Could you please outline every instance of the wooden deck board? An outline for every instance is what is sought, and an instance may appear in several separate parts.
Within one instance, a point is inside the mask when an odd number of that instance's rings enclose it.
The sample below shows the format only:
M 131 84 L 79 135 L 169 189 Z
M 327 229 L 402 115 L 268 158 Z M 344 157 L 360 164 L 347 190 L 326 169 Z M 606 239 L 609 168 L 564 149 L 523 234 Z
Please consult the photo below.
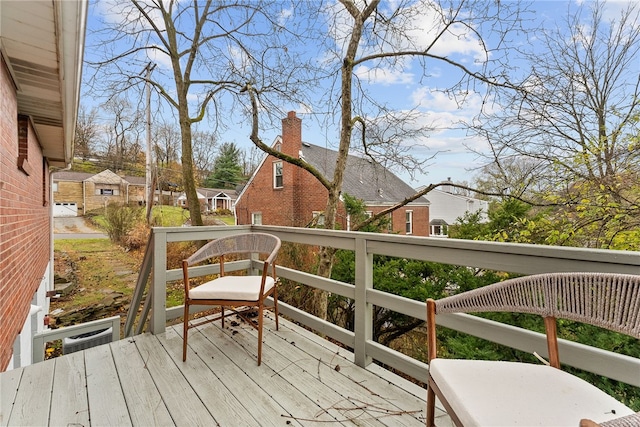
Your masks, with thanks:
M 4 373 L 0 377 L 0 426 L 6 426 L 8 423 L 9 417 L 17 392 L 22 374 L 24 370 L 21 367 Z
M 124 339 L 113 344 L 113 350 L 114 362 L 119 375 L 124 396 L 133 426 L 170 426 L 174 423 L 149 371 L 145 367 L 145 362 L 139 353 L 134 339 Z
M 161 344 L 167 352 L 174 360 L 182 373 L 192 386 L 205 406 L 209 408 L 215 408 L 214 417 L 220 426 L 235 425 L 249 426 L 258 425 L 257 421 L 235 396 L 231 393 L 215 373 L 218 369 L 224 369 L 224 366 L 217 365 L 213 371 L 191 348 L 188 352 L 187 362 L 182 363 L 182 338 L 175 330 L 171 329 L 164 334 L 158 337 Z
M 86 382 L 84 354 L 79 352 L 75 352 L 65 357 L 55 359 L 55 369 L 52 393 L 50 418 L 55 419 L 60 421 L 60 425 L 73 426 L 84 426 L 89 425 L 89 412 Z
M 251 377 L 236 365 L 235 361 L 243 358 L 250 362 L 250 356 L 244 352 L 233 352 L 233 359 L 229 358 L 215 345 L 202 334 L 195 330 L 191 330 L 189 342 L 196 350 L 203 360 L 212 370 L 216 369 L 216 374 L 229 390 L 255 418 L 259 425 L 272 426 L 280 426 L 284 424 L 282 417 L 283 409 L 278 399 L 280 395 L 273 395 L 273 390 L 260 388 Z M 220 344 L 228 352 L 235 346 L 225 340 Z M 224 334 L 216 339 L 224 338 Z
M 313 382 L 324 384 L 333 389 L 339 397 L 333 401 L 333 406 L 341 409 L 343 420 L 357 419 L 360 423 L 375 425 L 402 426 L 424 426 L 424 402 L 401 390 L 391 394 L 398 397 L 391 398 L 388 393 L 389 383 L 373 374 L 355 365 L 338 354 L 338 347 L 333 345 L 326 346 L 321 344 L 332 344 L 318 336 L 320 341 L 308 340 L 300 333 L 304 330 L 293 331 L 288 322 L 282 326 L 280 331 L 268 334 L 270 338 L 265 344 L 271 346 L 277 354 L 289 361 L 289 365 L 284 372 L 298 369 L 310 374 Z M 256 336 L 258 334 L 251 327 L 246 331 Z M 341 384 L 336 388 L 334 384 Z
M 246 354 L 247 357 L 236 357 L 233 361 L 257 386 L 269 393 L 280 406 L 280 426 L 283 420 L 289 420 L 293 424 L 298 424 L 297 419 L 312 419 L 324 423 L 330 422 L 335 425 L 340 425 L 336 418 L 324 410 L 317 400 L 318 396 L 314 393 L 313 398 L 301 391 L 297 384 L 302 384 L 303 388 L 312 387 L 316 384 L 299 376 L 294 379 L 282 377 L 273 367 L 271 359 L 266 353 L 267 344 L 263 344 L 263 358 L 261 366 L 257 366 L 257 336 L 252 336 L 245 333 L 238 328 L 233 328 L 236 333 L 229 339 L 212 341 L 212 344 L 219 348 L 222 352 L 234 354 Z M 210 335 L 203 332 L 210 341 Z
M 217 425 L 214 417 L 198 397 L 197 393 L 189 383 L 169 354 L 164 351 L 157 351 L 163 349 L 156 337 L 152 335 L 146 334 L 135 338 L 135 342 L 148 370 L 154 379 L 157 388 L 161 394 L 175 424 L 187 426 L 206 425 Z
M 11 413 L 11 417 L 8 424 L 10 425 L 23 426 L 46 425 L 48 422 L 55 361 L 52 360 L 30 366 L 23 371 Z M 33 399 L 35 395 L 39 399 Z
M 131 421 L 118 375 L 113 358 L 110 345 L 101 345 L 83 351 L 85 360 L 89 409 L 89 418 L 91 425 L 122 426 L 132 426 Z M 51 424 L 59 425 L 58 420 L 52 419 Z
M 257 331 L 243 323 L 221 329 L 219 322 L 202 325 L 190 330 L 187 362 L 182 362 L 182 325 L 168 328 L 167 333 L 156 336 L 145 334 L 0 374 L 0 391 L 2 398 L 0 409 L 0 425 L 213 425 L 230 426 L 297 425 L 302 426 L 331 425 L 383 427 L 424 425 L 425 391 L 420 387 L 396 376 L 379 367 L 361 368 L 354 365 L 351 353 L 283 319 L 277 332 L 271 314 L 265 322 L 262 366 L 257 366 Z

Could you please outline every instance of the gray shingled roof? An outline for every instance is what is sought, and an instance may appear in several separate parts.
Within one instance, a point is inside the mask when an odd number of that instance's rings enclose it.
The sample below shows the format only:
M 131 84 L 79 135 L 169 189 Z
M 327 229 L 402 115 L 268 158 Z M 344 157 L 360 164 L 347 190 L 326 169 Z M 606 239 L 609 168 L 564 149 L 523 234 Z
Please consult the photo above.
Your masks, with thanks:
M 342 192 L 363 200 L 368 206 L 383 205 L 389 205 L 399 202 L 416 193 L 414 189 L 381 165 L 372 162 L 367 159 L 349 154 L 343 182 Z M 333 177 L 338 152 L 329 149 L 303 142 L 301 158 L 319 170 L 327 177 Z M 422 196 L 410 204 L 428 205 L 429 201 Z
M 93 173 L 66 171 L 53 172 L 53 181 L 61 181 L 82 182 L 87 180 L 96 181 L 102 183 L 110 183 L 107 181 L 114 181 L 115 184 L 119 184 L 120 180 L 115 178 L 110 174 L 117 175 L 107 169 L 97 174 Z M 129 176 L 121 177 L 117 176 L 121 179 L 123 179 L 130 184 L 137 185 L 145 185 L 146 181 L 144 177 L 139 177 Z M 100 179 L 105 177 L 110 177 L 107 179 Z M 108 170 L 109 174 L 105 174 Z
M 234 201 L 237 197 L 237 193 L 236 190 L 230 189 L 226 189 L 204 188 L 197 188 L 196 190 L 206 197 L 211 198 L 218 196 L 220 194 L 224 194 Z

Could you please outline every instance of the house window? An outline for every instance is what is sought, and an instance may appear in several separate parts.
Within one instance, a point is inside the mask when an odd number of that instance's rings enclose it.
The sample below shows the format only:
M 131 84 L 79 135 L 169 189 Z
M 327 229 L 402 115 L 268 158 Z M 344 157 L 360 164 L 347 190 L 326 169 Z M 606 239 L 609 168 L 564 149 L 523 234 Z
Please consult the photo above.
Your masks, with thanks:
M 274 163 L 273 174 L 273 182 L 274 188 L 282 188 L 283 186 L 283 163 L 281 162 L 276 162 Z
M 431 227 L 430 234 L 433 236 L 441 236 L 446 237 L 448 234 L 446 225 L 432 225 Z
M 109 196 L 115 196 L 119 195 L 119 191 L 116 189 L 102 188 L 98 190 L 98 194 L 100 195 Z
M 406 234 L 412 234 L 413 232 L 412 227 L 413 229 L 413 212 L 411 211 L 406 211 L 405 221 L 406 225 Z
M 252 219 L 251 221 L 252 225 L 262 225 L 262 213 L 260 212 L 256 212 L 252 213 Z
M 388 215 L 387 232 L 392 233 L 393 231 L 393 215 L 394 214 L 390 213 Z
M 324 226 L 325 224 L 325 217 L 324 212 L 318 211 L 313 211 L 313 219 L 316 226 Z
M 58 182 L 54 182 L 52 185 L 52 188 L 53 192 L 58 192 Z
M 439 219 L 435 219 L 430 222 L 430 235 L 436 237 L 448 237 L 448 225 L 445 220 Z
M 42 180 L 43 202 L 43 206 L 49 206 L 49 181 L 48 166 L 46 158 L 43 158 L 42 163 Z
M 22 115 L 18 115 L 17 123 L 18 125 L 18 156 L 17 163 L 18 169 L 25 173 L 26 175 L 30 175 L 28 164 L 28 142 L 29 120 L 28 116 Z

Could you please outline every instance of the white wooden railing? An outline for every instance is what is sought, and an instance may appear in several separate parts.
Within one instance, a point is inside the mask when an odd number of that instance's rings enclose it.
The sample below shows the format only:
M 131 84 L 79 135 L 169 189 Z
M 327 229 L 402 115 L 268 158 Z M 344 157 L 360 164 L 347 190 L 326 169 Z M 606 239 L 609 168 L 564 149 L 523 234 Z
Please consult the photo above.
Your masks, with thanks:
M 354 349 L 354 361 L 364 368 L 374 359 L 418 379 L 426 377 L 428 366 L 372 340 L 372 306 L 378 306 L 420 319 L 426 320 L 426 304 L 373 289 L 373 255 L 376 254 L 522 274 L 582 271 L 640 274 L 640 252 L 603 250 L 475 241 L 341 231 L 268 226 L 238 226 L 224 227 L 212 226 L 207 227 L 154 228 L 136 292 L 138 296 L 131 306 L 135 313 L 142 298 L 146 272 L 151 272 L 152 282 L 135 333 L 141 333 L 145 324 L 146 314 L 150 313 L 147 329 L 153 334 L 164 333 L 166 322 L 182 316 L 183 306 L 166 309 L 166 283 L 181 279 L 181 270 L 167 270 L 167 244 L 174 242 L 206 240 L 241 232 L 256 231 L 271 233 L 278 236 L 283 241 L 355 251 L 355 285 L 345 283 L 278 266 L 278 276 L 286 279 L 353 299 L 355 303 L 355 324 L 352 332 L 320 319 L 287 304 L 280 303 L 281 313 Z M 606 351 L 560 339 L 559 346 L 563 363 L 640 387 L 640 359 Z M 469 315 L 455 314 L 438 316 L 438 322 L 444 326 L 524 351 L 546 356 L 545 335 Z M 194 267 L 191 277 L 215 273 L 215 266 Z M 241 261 L 228 266 L 229 271 L 257 268 L 248 261 Z M 129 315 L 126 328 L 126 335 L 134 334 L 133 316 Z
M 120 338 L 120 316 L 115 316 L 96 320 L 57 329 L 47 330 L 38 333 L 33 336 L 32 355 L 32 363 L 43 362 L 45 355 L 45 346 L 46 342 L 58 340 L 62 340 L 76 336 L 111 328 L 111 341 L 118 341 Z

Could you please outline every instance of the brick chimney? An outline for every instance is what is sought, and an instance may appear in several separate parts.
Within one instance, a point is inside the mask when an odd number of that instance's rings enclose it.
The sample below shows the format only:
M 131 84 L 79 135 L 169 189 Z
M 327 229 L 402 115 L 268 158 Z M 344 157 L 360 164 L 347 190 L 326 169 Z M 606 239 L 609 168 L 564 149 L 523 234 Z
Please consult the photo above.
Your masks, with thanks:
M 289 111 L 286 118 L 282 119 L 282 141 L 283 145 L 281 151 L 293 157 L 298 157 L 300 151 L 302 147 L 301 128 L 301 119 L 297 118 L 295 111 Z

